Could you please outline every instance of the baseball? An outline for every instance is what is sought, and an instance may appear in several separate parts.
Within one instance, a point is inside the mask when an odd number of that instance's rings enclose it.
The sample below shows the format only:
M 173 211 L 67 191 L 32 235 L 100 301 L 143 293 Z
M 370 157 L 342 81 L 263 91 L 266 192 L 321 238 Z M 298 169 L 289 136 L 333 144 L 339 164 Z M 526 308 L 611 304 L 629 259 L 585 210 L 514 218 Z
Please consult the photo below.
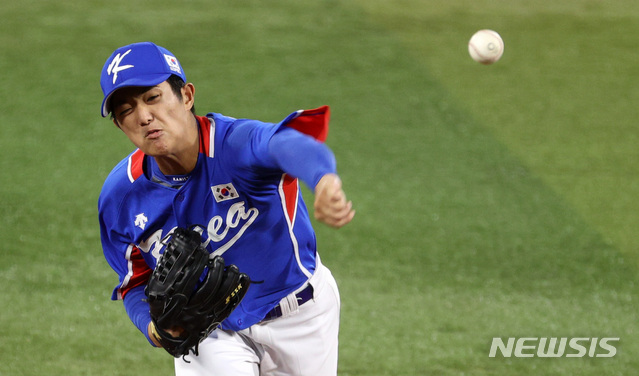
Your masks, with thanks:
M 504 43 L 500 35 L 492 30 L 484 29 L 476 32 L 469 41 L 468 46 L 468 50 L 471 57 L 476 61 L 482 64 L 488 65 L 497 62 L 502 56 L 504 49 Z

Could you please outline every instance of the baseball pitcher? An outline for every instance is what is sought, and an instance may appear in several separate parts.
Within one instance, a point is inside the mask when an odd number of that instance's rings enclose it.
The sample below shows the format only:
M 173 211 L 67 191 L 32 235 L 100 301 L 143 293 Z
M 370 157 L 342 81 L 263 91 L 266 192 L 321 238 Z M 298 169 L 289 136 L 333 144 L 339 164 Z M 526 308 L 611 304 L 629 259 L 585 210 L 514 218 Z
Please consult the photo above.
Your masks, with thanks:
M 122 300 L 128 316 L 152 346 L 162 347 L 174 357 L 176 375 L 337 375 L 340 300 L 335 280 L 318 255 L 315 235 L 300 189 L 300 181 L 314 191 L 314 215 L 319 221 L 338 229 L 351 221 L 355 213 L 342 188 L 333 153 L 323 142 L 328 132 L 329 107 L 293 112 L 277 124 L 247 119 L 238 119 L 212 112 L 199 117 L 194 110 L 195 86 L 187 81 L 182 65 L 171 52 L 148 41 L 120 47 L 106 60 L 100 77 L 104 97 L 101 109 L 135 146 L 135 150 L 118 163 L 105 180 L 98 202 L 102 247 L 106 260 L 119 277 L 111 299 Z

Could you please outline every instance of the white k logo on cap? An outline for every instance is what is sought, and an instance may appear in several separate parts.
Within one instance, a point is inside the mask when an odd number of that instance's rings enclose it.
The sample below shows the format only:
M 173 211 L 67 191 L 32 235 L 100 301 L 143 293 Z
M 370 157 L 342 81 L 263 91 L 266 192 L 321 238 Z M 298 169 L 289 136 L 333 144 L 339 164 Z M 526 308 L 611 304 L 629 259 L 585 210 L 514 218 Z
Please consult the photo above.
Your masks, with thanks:
M 107 72 L 109 75 L 113 74 L 113 84 L 115 84 L 116 83 L 117 77 L 118 72 L 134 67 L 134 65 L 128 65 L 120 66 L 120 64 L 124 57 L 131 52 L 131 48 L 123 54 L 121 56 L 119 52 L 112 61 L 107 70 Z

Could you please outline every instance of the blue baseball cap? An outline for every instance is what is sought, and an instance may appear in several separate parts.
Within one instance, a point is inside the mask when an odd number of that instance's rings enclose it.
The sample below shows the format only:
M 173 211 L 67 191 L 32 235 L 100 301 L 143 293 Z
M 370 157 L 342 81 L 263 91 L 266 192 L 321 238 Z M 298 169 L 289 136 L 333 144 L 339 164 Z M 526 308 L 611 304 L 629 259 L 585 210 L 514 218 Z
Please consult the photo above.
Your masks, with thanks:
M 109 115 L 108 102 L 111 95 L 120 88 L 134 86 L 155 86 L 165 81 L 172 75 L 177 75 L 186 83 L 186 77 L 178 60 L 170 51 L 151 42 L 143 42 L 127 45 L 116 49 L 106 61 L 102 70 L 100 82 L 104 97 L 102 102 L 101 113 L 104 118 Z

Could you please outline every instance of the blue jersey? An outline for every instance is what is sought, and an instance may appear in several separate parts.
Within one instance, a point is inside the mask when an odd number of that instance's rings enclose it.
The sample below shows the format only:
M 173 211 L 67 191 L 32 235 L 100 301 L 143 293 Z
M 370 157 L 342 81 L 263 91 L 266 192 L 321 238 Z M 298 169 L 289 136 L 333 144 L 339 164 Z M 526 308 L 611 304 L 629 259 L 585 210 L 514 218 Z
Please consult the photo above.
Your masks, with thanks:
M 209 253 L 222 256 L 227 264 L 235 264 L 254 281 L 240 305 L 222 325 L 225 329 L 242 330 L 258 322 L 283 298 L 304 284 L 314 272 L 317 258 L 315 235 L 301 193 L 298 179 L 286 173 L 268 154 L 269 139 L 284 127 L 293 128 L 320 141 L 325 139 L 328 128 L 329 109 L 325 106 L 314 110 L 295 112 L 278 124 L 266 123 L 254 120 L 236 119 L 213 113 L 197 118 L 200 137 L 200 151 L 196 166 L 179 188 L 169 187 L 153 180 L 151 167 L 153 160 L 138 149 L 118 164 L 106 179 L 98 203 L 103 251 L 109 264 L 118 274 L 119 282 L 113 292 L 112 299 L 121 299 L 134 288 L 144 286 L 164 249 L 163 239 L 177 227 L 201 226 Z M 317 171 L 318 176 L 333 171 L 329 168 L 325 171 Z

